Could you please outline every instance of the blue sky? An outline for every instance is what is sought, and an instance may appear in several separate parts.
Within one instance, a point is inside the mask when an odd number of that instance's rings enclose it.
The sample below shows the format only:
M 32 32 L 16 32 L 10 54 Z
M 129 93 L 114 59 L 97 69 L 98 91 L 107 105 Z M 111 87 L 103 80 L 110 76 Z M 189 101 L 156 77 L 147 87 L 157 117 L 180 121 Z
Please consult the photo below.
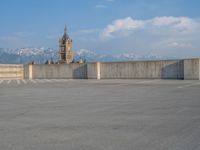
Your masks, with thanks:
M 151 53 L 169 57 L 200 57 L 200 9 L 198 8 L 200 5 L 200 1 L 196 0 L 0 0 L 0 47 L 5 48 L 38 47 L 49 47 L 58 49 L 58 40 L 60 36 L 62 36 L 64 25 L 67 24 L 69 34 L 72 38 L 74 42 L 74 50 L 86 49 L 102 53 L 112 54 L 113 53 L 127 53 L 131 52 L 137 54 L 146 54 Z

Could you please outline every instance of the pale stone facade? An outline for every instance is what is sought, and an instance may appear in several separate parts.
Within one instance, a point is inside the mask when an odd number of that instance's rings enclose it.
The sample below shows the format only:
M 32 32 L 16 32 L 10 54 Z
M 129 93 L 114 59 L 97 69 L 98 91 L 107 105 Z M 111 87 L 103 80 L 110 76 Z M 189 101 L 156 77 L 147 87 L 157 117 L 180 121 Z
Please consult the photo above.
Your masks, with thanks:
M 73 56 L 72 43 L 72 39 L 70 39 L 69 35 L 68 37 L 66 26 L 64 32 L 64 33 L 62 38 L 59 40 L 60 54 L 59 62 L 61 63 L 65 63 L 69 64 L 73 62 Z

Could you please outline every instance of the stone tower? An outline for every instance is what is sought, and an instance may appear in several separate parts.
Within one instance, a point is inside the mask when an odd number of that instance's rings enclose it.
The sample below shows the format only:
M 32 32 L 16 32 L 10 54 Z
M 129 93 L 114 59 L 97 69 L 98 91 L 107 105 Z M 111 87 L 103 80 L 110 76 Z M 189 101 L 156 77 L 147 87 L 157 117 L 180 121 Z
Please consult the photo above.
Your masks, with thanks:
M 69 64 L 73 62 L 73 57 L 72 42 L 72 38 L 71 40 L 68 34 L 67 33 L 67 29 L 65 25 L 64 33 L 61 39 L 59 40 L 60 54 L 59 62 L 61 63 L 65 63 Z

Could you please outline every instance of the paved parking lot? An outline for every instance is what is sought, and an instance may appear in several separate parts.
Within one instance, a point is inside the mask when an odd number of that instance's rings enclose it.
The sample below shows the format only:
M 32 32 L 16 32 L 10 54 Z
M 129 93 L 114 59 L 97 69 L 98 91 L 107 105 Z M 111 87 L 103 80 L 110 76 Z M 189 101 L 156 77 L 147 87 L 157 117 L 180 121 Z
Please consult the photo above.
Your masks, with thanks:
M 0 149 L 5 150 L 86 150 L 200 150 L 200 81 L 170 80 L 91 80 L 43 79 L 41 80 L 0 80 Z

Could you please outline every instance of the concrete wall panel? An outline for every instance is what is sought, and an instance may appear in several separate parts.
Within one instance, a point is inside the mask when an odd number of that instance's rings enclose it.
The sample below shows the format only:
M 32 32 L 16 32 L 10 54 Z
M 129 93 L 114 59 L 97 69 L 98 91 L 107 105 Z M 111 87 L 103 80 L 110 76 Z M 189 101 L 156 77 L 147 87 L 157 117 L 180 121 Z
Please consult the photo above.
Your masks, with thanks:
M 0 67 L 0 79 L 21 79 L 25 78 L 23 76 L 23 65 L 19 65 L 5 64 L 1 64 Z
M 200 78 L 200 59 L 198 58 L 194 59 L 185 59 L 184 62 L 184 79 L 189 80 L 199 80 Z
M 58 64 L 53 64 L 49 65 L 32 65 L 32 78 L 35 79 L 45 79 L 43 78 L 50 79 L 86 79 L 87 77 L 87 65 L 85 64 Z
M 87 63 L 87 78 L 90 79 L 97 79 L 98 74 L 97 71 L 97 63 Z
M 123 62 L 111 62 L 101 63 L 101 79 L 118 79 L 116 78 L 123 79 L 170 79 L 183 79 L 183 69 L 184 71 L 183 65 L 183 61 L 181 60 L 169 60 L 165 61 L 143 61 Z

